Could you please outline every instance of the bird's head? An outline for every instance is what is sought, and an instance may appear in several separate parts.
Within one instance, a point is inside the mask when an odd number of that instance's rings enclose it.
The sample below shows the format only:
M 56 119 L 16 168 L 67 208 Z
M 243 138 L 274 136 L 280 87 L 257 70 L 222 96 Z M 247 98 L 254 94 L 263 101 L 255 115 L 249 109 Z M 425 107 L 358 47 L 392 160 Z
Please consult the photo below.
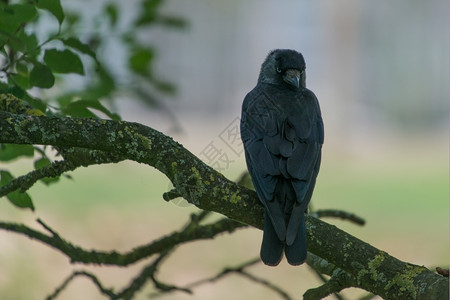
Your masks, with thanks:
M 306 78 L 305 71 L 305 61 L 301 53 L 294 50 L 284 49 L 277 49 L 270 52 L 261 67 L 260 76 L 259 74 L 258 82 L 268 83 L 280 85 L 288 85 L 289 87 L 297 89 L 301 87 L 305 87 L 305 82 Z

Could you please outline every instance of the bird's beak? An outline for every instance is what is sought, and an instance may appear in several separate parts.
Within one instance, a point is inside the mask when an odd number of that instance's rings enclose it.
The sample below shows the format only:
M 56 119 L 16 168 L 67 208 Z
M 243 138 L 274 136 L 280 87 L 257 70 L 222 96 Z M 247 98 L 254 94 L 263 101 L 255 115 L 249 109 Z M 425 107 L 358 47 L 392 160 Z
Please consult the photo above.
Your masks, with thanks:
M 300 79 L 301 73 L 299 70 L 293 69 L 287 69 L 283 77 L 283 80 L 287 83 L 297 88 L 301 87 L 300 86 Z

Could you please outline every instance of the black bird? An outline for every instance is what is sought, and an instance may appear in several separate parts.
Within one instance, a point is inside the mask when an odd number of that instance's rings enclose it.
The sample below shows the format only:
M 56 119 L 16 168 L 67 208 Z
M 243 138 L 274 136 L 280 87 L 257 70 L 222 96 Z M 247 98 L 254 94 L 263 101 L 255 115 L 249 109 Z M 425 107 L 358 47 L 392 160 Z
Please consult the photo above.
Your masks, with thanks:
M 293 50 L 278 49 L 270 52 L 262 65 L 256 87 L 246 95 L 242 106 L 241 127 L 241 136 L 243 141 L 247 166 L 258 196 L 265 208 L 264 232 L 260 255 L 265 264 L 273 266 L 278 265 L 282 258 L 283 250 L 290 265 L 300 265 L 305 261 L 307 253 L 306 244 L 305 214 L 312 195 L 321 160 L 321 150 L 324 138 L 323 124 L 318 101 L 314 93 L 305 87 L 305 63 L 303 55 Z

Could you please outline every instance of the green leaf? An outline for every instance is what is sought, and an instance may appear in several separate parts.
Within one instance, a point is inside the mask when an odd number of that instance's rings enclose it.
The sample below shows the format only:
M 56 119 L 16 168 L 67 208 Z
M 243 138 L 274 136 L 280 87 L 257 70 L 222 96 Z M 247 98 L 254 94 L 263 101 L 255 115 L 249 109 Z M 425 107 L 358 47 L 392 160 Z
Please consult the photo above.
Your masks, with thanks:
M 156 12 L 157 8 L 163 3 L 163 0 L 147 0 L 143 1 L 142 5 L 144 9 L 144 13 L 151 13 Z
M 45 51 L 44 60 L 47 66 L 51 68 L 54 73 L 76 73 L 84 76 L 84 70 L 83 65 L 79 57 L 71 51 L 67 49 L 62 51 L 55 49 L 49 49 Z
M 16 50 L 16 46 L 20 48 L 21 41 L 12 33 L 5 30 L 6 29 L 4 25 L 3 23 L 2 25 L 1 12 L 0 15 L 0 43 L 3 44 L 7 45 Z M 8 56 L 7 52 L 6 54 L 4 48 L 2 48 L 2 53 L 4 56 Z
M 111 112 L 110 110 L 103 105 L 97 100 L 93 100 L 95 101 L 87 101 L 88 103 L 88 107 L 100 111 L 105 114 L 109 117 L 114 120 L 120 120 L 120 119 L 119 115 L 116 114 Z
M 105 114 L 109 117 L 114 120 L 120 120 L 120 117 L 116 114 L 111 112 L 97 100 L 80 100 L 73 102 L 69 103 L 66 107 L 64 107 L 62 111 L 66 114 L 75 117 L 89 117 L 98 118 L 90 109 L 94 109 L 99 111 Z
M 41 112 L 45 112 L 47 108 L 47 104 L 45 102 L 38 98 L 34 98 L 24 91 L 23 91 L 22 95 L 18 93 L 22 92 L 20 91 L 14 91 L 14 90 L 10 92 L 15 95 L 17 97 L 23 100 L 33 107 L 34 108 L 40 110 Z
M 32 56 L 36 56 L 40 53 L 40 49 L 38 46 L 38 40 L 35 34 L 34 33 L 28 34 L 22 29 L 17 35 L 18 40 L 19 39 L 20 43 L 18 48 L 14 48 L 22 52 L 27 52 L 28 57 L 30 53 L 34 55 Z M 29 51 L 34 50 L 31 52 Z
M 12 33 L 8 33 L 0 29 L 0 41 L 6 44 L 13 49 L 21 52 L 26 53 L 28 58 L 32 57 L 36 57 L 40 52 L 40 47 L 38 47 L 38 40 L 35 33 L 27 34 L 22 27 L 18 32 Z M 2 28 L 1 25 L 0 23 L 0 28 Z M 0 22 L 1 24 L 1 19 Z
M 6 144 L 0 144 L 0 161 L 10 161 L 19 157 L 23 156 L 28 157 L 32 157 L 34 154 L 34 149 L 32 145 L 28 145 Z
M 51 162 L 47 157 L 43 157 L 39 159 L 34 162 L 34 166 L 36 170 L 39 169 L 40 169 L 47 166 L 51 164 Z
M 34 162 L 34 166 L 36 170 L 47 166 L 51 164 L 51 161 L 46 157 L 42 157 Z M 47 185 L 57 182 L 59 179 L 59 177 L 46 177 L 41 179 L 40 180 L 40 181 Z
M 31 197 L 26 192 L 22 193 L 18 191 L 14 191 L 14 192 L 8 194 L 7 197 L 9 201 L 17 207 L 22 208 L 28 208 L 32 210 L 33 211 L 35 210 Z
M 135 50 L 131 52 L 133 53 L 129 59 L 129 65 L 132 70 L 137 73 L 144 76 L 149 74 L 149 67 L 152 60 L 154 56 L 154 53 L 152 49 L 147 49 L 141 48 L 143 49 L 135 49 Z
M 105 7 L 105 11 L 108 16 L 110 21 L 110 25 L 113 27 L 116 25 L 118 17 L 118 12 L 117 7 L 114 3 L 110 3 Z
M 8 194 L 7 198 L 11 203 L 17 207 L 22 208 L 29 208 L 34 211 L 34 206 L 30 197 L 27 193 L 20 193 L 19 191 L 15 191 Z M 10 172 L 4 170 L 0 170 L 0 186 L 4 186 L 5 185 L 14 179 Z
M 154 84 L 155 88 L 164 93 L 173 95 L 176 91 L 176 88 L 172 83 L 164 81 L 156 80 L 153 78 L 151 78 L 150 81 Z
M 0 28 L 6 32 L 12 33 L 16 31 L 21 24 L 26 23 L 32 20 L 36 17 L 37 13 L 36 9 L 34 5 L 24 4 L 14 4 L 12 5 L 8 5 L 0 10 Z
M 1 82 L 0 83 L 0 93 L 7 93 L 9 89 L 9 85 L 7 83 Z
M 98 118 L 94 113 L 90 111 L 84 103 L 80 103 L 80 101 L 76 101 L 71 103 L 62 109 L 62 112 L 66 115 L 73 116 L 71 117 L 88 118 Z
M 156 21 L 159 23 L 169 27 L 177 28 L 179 29 L 187 27 L 188 24 L 186 20 L 180 17 L 168 16 L 159 16 Z
M 140 10 L 140 14 L 135 24 L 136 26 L 147 25 L 154 22 L 157 16 L 157 10 L 162 3 L 164 1 L 160 0 L 147 0 L 142 2 L 142 6 Z
M 45 65 L 38 63 L 36 63 L 30 73 L 30 85 L 33 86 L 43 88 L 51 88 L 54 84 L 55 83 L 55 79 L 52 72 L 50 68 Z
M 75 38 L 71 37 L 73 38 L 63 39 L 60 40 L 65 44 L 65 45 L 81 52 L 90 56 L 95 60 L 98 62 L 96 57 L 96 53 L 95 52 L 91 50 L 90 46 L 86 44 L 81 42 L 79 39 Z
M 28 93 L 23 89 L 16 85 L 12 84 L 9 81 L 9 87 L 6 93 L 10 93 L 17 97 L 17 98 L 25 100 L 24 97 L 28 96 L 29 97 Z
M 21 88 L 25 90 L 29 89 L 30 88 L 29 79 L 29 74 L 16 73 L 18 74 L 11 74 L 9 78 L 11 84 L 16 85 Z
M 47 10 L 55 16 L 60 24 L 63 22 L 65 16 L 61 5 L 59 0 L 37 0 L 37 7 L 43 9 Z
M 18 61 L 16 65 L 16 69 L 17 73 L 21 74 L 22 75 L 27 75 L 29 74 L 28 67 L 27 63 L 23 61 Z

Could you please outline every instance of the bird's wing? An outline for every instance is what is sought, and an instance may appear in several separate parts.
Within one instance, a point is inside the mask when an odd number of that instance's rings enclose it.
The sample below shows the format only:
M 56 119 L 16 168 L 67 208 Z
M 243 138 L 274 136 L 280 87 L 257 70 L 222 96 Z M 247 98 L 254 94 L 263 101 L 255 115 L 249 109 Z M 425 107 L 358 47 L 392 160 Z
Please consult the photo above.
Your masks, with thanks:
M 278 203 L 274 201 L 274 193 L 280 173 L 278 158 L 268 150 L 264 143 L 264 137 L 268 135 L 276 135 L 277 128 L 274 108 L 266 95 L 260 89 L 256 88 L 245 97 L 242 110 L 241 123 L 241 135 L 244 145 L 247 164 L 255 189 L 271 220 L 279 239 L 283 241 L 286 235 L 286 225 L 283 210 Z
M 294 105 L 292 109 L 292 116 L 287 119 L 295 132 L 294 148 L 291 155 L 287 158 L 287 172 L 293 179 L 291 181 L 298 199 L 293 205 L 290 219 L 288 223 L 287 230 L 286 243 L 289 245 L 294 242 L 303 215 L 306 210 L 311 198 L 320 165 L 321 157 L 321 149 L 324 139 L 323 124 L 317 99 L 311 91 L 304 89 L 302 92 L 303 95 L 301 105 Z

